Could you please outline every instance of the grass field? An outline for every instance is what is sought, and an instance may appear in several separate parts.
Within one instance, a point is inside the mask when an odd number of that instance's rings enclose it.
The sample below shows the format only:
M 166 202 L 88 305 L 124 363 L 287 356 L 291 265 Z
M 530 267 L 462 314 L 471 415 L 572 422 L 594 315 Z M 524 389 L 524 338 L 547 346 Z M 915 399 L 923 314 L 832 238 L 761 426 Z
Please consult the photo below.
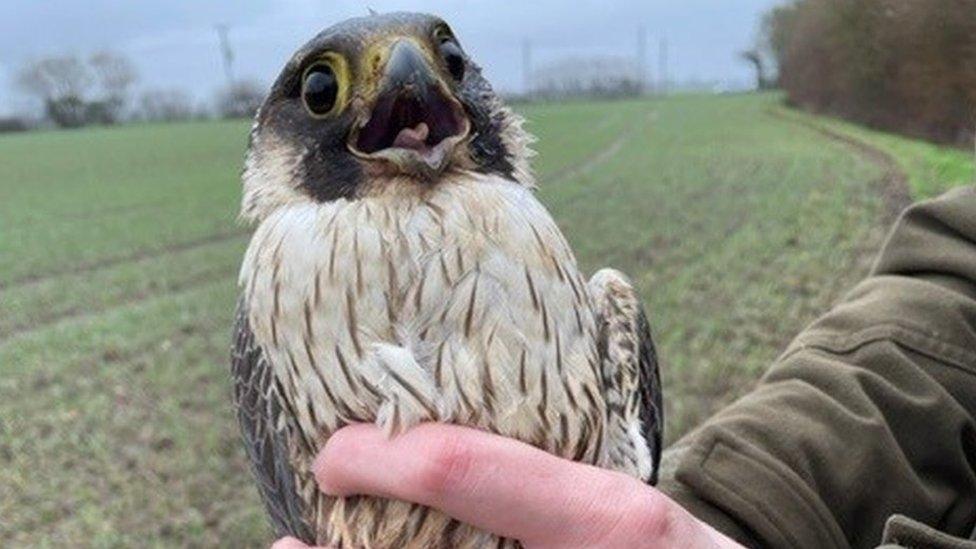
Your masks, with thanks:
M 885 152 L 893 158 L 907 177 L 907 181 L 913 196 L 917 198 L 928 198 L 937 196 L 951 188 L 972 183 L 976 177 L 976 167 L 973 150 L 941 146 L 867 128 L 838 119 L 817 117 L 806 113 L 790 112 L 788 114 L 802 120 L 810 121 L 859 140 Z M 785 112 L 786 108 L 780 108 L 779 112 Z
M 239 194 L 238 176 L 248 125 L 243 122 L 210 122 L 0 137 L 0 546 L 262 546 L 270 536 L 241 449 L 231 409 L 227 360 L 236 271 L 248 236 L 235 220 Z M 776 97 L 681 97 L 658 101 L 540 105 L 523 108 L 538 136 L 540 194 L 566 232 L 587 271 L 609 264 L 632 274 L 647 301 L 663 361 L 670 441 L 724 404 L 747 390 L 793 335 L 866 273 L 888 223 L 877 187 L 880 168 L 843 144 L 788 120 L 768 115 Z M 904 158 L 932 159 L 946 152 L 910 141 L 869 134 L 865 139 Z M 920 195 L 971 178 L 973 165 L 958 158 L 962 171 L 927 181 L 924 169 L 905 168 Z

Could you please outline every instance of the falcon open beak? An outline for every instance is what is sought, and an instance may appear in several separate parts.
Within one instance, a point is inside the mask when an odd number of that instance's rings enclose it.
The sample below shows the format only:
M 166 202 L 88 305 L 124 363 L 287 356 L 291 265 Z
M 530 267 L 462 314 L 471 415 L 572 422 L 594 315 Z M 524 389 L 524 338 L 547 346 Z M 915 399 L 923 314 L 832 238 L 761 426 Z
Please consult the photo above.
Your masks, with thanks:
M 438 70 L 413 40 L 403 38 L 393 42 L 379 85 L 379 90 L 368 117 L 355 124 L 349 139 L 349 149 L 360 158 L 389 161 L 404 172 L 430 180 L 440 174 L 450 162 L 456 147 L 467 138 L 470 131 L 470 123 L 461 104 L 454 96 Z

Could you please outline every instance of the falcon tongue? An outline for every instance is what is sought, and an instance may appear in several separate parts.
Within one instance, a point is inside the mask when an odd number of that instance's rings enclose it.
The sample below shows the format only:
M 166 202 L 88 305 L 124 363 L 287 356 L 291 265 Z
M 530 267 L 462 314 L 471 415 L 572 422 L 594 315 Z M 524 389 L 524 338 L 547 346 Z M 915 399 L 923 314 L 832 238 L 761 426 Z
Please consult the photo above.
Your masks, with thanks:
M 426 122 L 421 122 L 412 128 L 402 128 L 394 140 L 393 147 L 397 148 L 410 149 L 422 152 L 428 148 L 425 142 L 429 135 L 430 131 L 429 127 Z

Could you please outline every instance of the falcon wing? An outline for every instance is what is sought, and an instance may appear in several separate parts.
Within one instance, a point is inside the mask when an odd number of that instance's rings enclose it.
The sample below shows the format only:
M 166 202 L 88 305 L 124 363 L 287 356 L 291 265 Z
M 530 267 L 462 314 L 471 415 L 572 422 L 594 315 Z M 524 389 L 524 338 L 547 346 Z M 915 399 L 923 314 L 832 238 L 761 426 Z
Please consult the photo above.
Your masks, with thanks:
M 611 269 L 604 269 L 593 276 L 588 286 L 595 299 L 599 338 L 598 349 L 602 358 L 604 379 L 609 392 L 616 393 L 617 397 L 608 399 L 610 411 L 622 415 L 628 429 L 636 422 L 637 432 L 641 433 L 650 455 L 651 469 L 645 480 L 651 484 L 656 484 L 662 448 L 663 406 L 659 366 L 648 320 L 636 291 L 624 275 Z
M 643 307 L 638 300 L 638 311 L 637 336 L 639 343 L 639 383 L 638 387 L 640 402 L 640 418 L 643 434 L 651 450 L 653 470 L 649 483 L 656 485 L 663 443 L 663 412 L 662 389 L 659 367 L 656 349 L 653 341 L 649 323 Z
M 293 536 L 313 544 L 315 540 L 304 516 L 303 503 L 299 496 L 289 456 L 287 433 L 288 417 L 282 418 L 282 409 L 278 386 L 273 375 L 271 364 L 256 341 L 249 325 L 246 305 L 243 299 L 238 303 L 234 332 L 234 343 L 232 351 L 232 370 L 235 404 L 245 447 L 262 499 L 277 536 Z

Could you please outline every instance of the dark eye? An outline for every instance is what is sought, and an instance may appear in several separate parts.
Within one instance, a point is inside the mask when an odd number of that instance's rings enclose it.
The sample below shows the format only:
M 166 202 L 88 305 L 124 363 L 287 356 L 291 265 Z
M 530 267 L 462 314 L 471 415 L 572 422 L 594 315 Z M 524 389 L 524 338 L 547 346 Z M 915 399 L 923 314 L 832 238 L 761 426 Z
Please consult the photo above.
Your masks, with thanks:
M 336 75 L 332 67 L 326 64 L 316 64 L 306 71 L 302 89 L 302 98 L 308 110 L 313 114 L 323 116 L 329 114 L 335 106 L 339 93 L 339 87 Z
M 444 60 L 451 75 L 457 82 L 461 82 L 465 74 L 465 62 L 463 54 L 458 44 L 452 39 L 448 38 L 442 40 L 439 47 L 441 55 Z

